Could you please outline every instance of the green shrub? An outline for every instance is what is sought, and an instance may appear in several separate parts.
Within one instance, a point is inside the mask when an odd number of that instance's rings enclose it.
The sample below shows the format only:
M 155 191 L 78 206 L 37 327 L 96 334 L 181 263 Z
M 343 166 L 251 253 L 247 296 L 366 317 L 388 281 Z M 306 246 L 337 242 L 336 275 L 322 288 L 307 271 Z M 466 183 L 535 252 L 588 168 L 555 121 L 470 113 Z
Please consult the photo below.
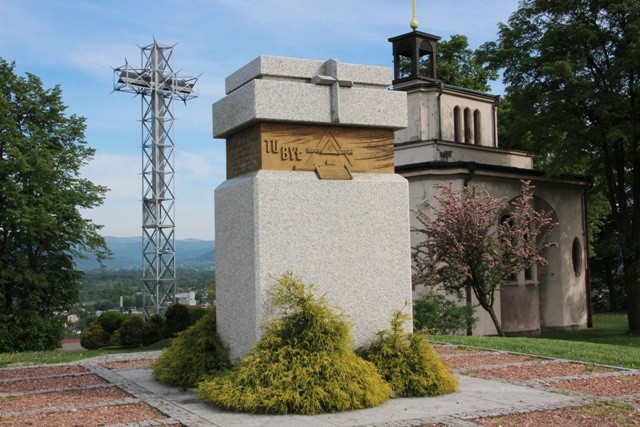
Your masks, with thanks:
M 126 316 L 124 313 L 117 311 L 107 311 L 109 312 L 104 312 L 95 320 L 103 329 L 106 332 L 110 335 L 120 328 Z
M 164 323 L 164 317 L 160 314 L 156 313 L 152 315 L 147 319 L 147 322 L 155 324 L 161 328 L 163 327 Z
M 391 329 L 380 332 L 369 348 L 361 352 L 362 356 L 373 363 L 398 395 L 407 397 L 430 396 L 435 396 L 455 392 L 458 388 L 457 379 L 443 363 L 430 345 L 425 335 L 420 333 L 407 333 L 403 331 L 403 323 L 408 320 L 408 316 L 400 311 L 393 314 L 391 322 Z
M 206 376 L 229 367 L 227 356 L 223 345 L 217 334 L 216 327 L 215 311 L 209 310 L 198 322 L 179 335 L 162 353 L 153 367 L 153 374 L 156 380 L 165 384 L 183 387 L 192 387 Z M 153 322 L 147 322 L 148 326 Z
M 86 329 L 83 334 L 81 338 L 81 346 L 86 349 L 98 349 L 107 346 L 109 343 L 110 336 L 97 321 L 90 324 Z
M 143 339 L 143 331 L 145 324 L 143 318 L 135 314 L 131 314 L 126 317 L 118 330 L 119 334 L 119 345 L 123 347 L 137 347 L 142 345 Z
M 64 319 L 57 317 L 45 316 L 33 311 L 18 311 L 11 313 L 4 313 L 0 314 L 0 352 L 13 352 L 36 351 L 52 350 L 60 347 L 64 336 Z
M 163 332 L 166 338 L 170 338 L 175 337 L 178 333 L 183 331 L 193 324 L 188 307 L 180 304 L 173 304 L 167 308 L 163 328 Z
M 203 307 L 188 307 L 188 308 L 190 315 L 192 324 L 194 324 L 210 311 L 210 309 Z
M 343 315 L 332 313 L 325 298 L 314 298 L 313 287 L 304 284 L 289 272 L 279 279 L 272 295 L 273 305 L 281 310 L 281 316 L 270 321 L 266 326 L 262 337 L 256 344 L 252 353 L 244 358 L 241 364 L 232 369 L 198 384 L 198 394 L 205 401 L 231 410 L 258 413 L 291 413 L 310 414 L 351 410 L 376 406 L 387 400 L 390 395 L 390 387 L 382 379 L 374 365 L 358 357 L 351 349 L 350 328 Z
M 416 330 L 426 329 L 431 334 L 453 335 L 466 331 L 468 327 L 472 327 L 477 323 L 477 319 L 474 315 L 474 309 L 470 306 L 460 306 L 448 299 L 443 295 L 431 292 L 414 301 L 413 306 L 414 328 Z
M 107 346 L 112 347 L 121 347 L 121 334 L 120 329 L 119 329 L 114 332 L 114 333 L 110 335 Z
M 158 314 L 153 314 L 144 324 L 142 331 L 142 345 L 147 346 L 162 340 L 164 338 L 162 328 L 164 321 L 163 317 Z

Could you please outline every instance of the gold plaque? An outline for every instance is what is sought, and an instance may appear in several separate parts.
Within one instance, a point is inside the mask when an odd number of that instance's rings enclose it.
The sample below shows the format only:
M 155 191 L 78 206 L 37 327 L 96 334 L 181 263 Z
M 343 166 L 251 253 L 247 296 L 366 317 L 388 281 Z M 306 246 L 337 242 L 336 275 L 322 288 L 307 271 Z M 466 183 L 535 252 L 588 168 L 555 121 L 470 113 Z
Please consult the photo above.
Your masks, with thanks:
M 352 179 L 352 173 L 364 172 L 385 173 L 394 173 L 393 143 L 394 139 L 393 130 L 385 129 L 357 128 L 326 126 L 313 126 L 273 123 L 260 123 L 227 138 L 227 179 L 260 169 L 302 171 L 315 171 L 320 179 Z
M 314 169 L 316 173 L 320 179 L 345 180 L 349 180 L 353 178 L 349 170 L 345 167 L 332 167 L 318 166 Z

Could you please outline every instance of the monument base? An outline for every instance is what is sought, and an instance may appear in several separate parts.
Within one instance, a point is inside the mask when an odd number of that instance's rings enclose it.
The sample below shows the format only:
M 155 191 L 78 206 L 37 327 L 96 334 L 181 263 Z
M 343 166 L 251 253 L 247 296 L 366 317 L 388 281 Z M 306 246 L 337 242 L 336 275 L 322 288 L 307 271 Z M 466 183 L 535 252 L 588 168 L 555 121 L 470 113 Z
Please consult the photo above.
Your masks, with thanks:
M 249 352 L 261 335 L 263 322 L 268 309 L 267 291 L 283 273 L 290 271 L 307 283 L 314 283 L 317 296 L 326 295 L 331 306 L 346 313 L 351 321 L 355 347 L 367 345 L 379 330 L 387 329 L 393 312 L 402 309 L 411 316 L 411 263 L 408 208 L 408 182 L 397 174 L 355 173 L 352 181 L 320 180 L 314 172 L 260 170 L 224 182 L 215 190 L 216 252 L 216 303 L 218 331 L 233 361 Z

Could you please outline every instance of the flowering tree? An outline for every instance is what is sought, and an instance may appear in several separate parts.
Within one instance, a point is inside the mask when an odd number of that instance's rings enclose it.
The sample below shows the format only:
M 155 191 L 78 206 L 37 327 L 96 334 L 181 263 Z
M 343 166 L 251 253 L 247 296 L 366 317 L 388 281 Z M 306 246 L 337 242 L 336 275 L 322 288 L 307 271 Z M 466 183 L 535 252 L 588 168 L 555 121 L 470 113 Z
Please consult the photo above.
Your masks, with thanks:
M 546 260 L 541 254 L 545 249 L 557 245 L 549 241 L 549 234 L 554 225 L 549 213 L 533 210 L 533 186 L 527 181 L 522 181 L 521 195 L 508 203 L 506 199 L 493 197 L 486 192 L 473 187 L 465 187 L 458 191 L 452 189 L 451 184 L 435 184 L 440 193 L 435 198 L 435 203 L 426 203 L 425 209 L 416 209 L 415 214 L 422 226 L 411 229 L 425 238 L 412 249 L 413 269 L 413 286 L 423 285 L 443 288 L 446 292 L 460 296 L 465 287 L 471 288 L 480 306 L 489 313 L 499 335 L 504 336 L 500 323 L 494 311 L 495 291 L 509 278 L 536 263 L 546 265 Z

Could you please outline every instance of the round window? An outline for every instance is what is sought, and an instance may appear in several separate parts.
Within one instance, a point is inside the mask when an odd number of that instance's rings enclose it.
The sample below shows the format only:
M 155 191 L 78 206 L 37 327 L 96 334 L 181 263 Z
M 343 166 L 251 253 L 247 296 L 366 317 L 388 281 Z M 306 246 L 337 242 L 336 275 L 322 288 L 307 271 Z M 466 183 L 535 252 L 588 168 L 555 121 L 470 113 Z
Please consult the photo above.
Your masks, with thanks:
M 574 272 L 576 276 L 579 276 L 582 270 L 583 255 L 580 241 L 578 237 L 575 237 L 573 241 L 572 248 L 572 260 Z

